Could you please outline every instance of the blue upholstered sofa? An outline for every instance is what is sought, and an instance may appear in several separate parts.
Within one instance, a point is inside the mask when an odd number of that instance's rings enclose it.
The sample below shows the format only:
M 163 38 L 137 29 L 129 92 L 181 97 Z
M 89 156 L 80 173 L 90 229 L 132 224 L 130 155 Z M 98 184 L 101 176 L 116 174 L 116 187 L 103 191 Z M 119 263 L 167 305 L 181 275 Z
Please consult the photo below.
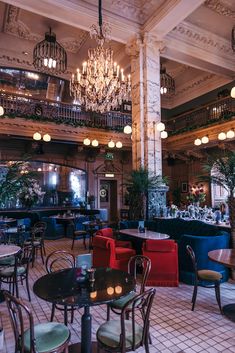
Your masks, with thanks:
M 193 284 L 193 271 L 190 259 L 186 252 L 186 245 L 190 245 L 194 250 L 197 260 L 199 270 L 205 268 L 221 272 L 223 276 L 222 280 L 223 282 L 228 280 L 228 269 L 224 266 L 216 263 L 209 260 L 208 256 L 208 252 L 212 250 L 228 248 L 230 247 L 230 233 L 226 230 L 220 227 L 196 220 L 172 219 L 163 219 L 160 218 L 153 221 L 146 221 L 144 226 L 153 231 L 167 234 L 178 243 L 179 261 L 179 269 L 180 281 L 189 284 Z M 120 229 L 131 228 L 138 228 L 138 221 L 122 221 L 120 224 Z

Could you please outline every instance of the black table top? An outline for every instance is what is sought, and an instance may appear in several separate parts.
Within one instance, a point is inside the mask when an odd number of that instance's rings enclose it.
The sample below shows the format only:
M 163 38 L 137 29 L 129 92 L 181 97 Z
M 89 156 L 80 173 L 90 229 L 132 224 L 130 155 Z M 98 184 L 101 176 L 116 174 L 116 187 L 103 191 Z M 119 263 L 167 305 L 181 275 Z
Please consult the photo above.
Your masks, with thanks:
M 88 279 L 81 281 L 80 269 L 75 268 L 73 269 L 67 269 L 48 274 L 40 278 L 34 283 L 33 290 L 37 296 L 46 301 L 57 304 L 82 307 L 87 306 L 92 306 L 107 303 L 120 298 L 129 293 L 135 289 L 135 281 L 133 277 L 127 273 L 122 271 L 109 268 L 97 268 L 95 272 L 95 280 L 93 286 Z

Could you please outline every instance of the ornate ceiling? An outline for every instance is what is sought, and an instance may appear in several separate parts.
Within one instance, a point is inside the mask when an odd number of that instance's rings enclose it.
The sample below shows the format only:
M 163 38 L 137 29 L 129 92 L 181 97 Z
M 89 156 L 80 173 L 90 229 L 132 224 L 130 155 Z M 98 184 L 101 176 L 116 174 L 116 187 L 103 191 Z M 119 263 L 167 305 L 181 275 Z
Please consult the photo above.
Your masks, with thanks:
M 113 39 L 110 43 L 114 50 L 116 59 L 126 70 L 130 70 L 130 61 L 124 46 L 137 34 L 140 35 L 146 31 L 156 36 L 162 43 L 162 63 L 174 78 L 176 83 L 176 94 L 171 100 L 163 100 L 163 107 L 172 108 L 209 91 L 234 80 L 235 68 L 235 56 L 231 49 L 230 41 L 231 29 L 234 23 L 235 13 L 235 0 L 196 0 L 192 1 L 181 0 L 103 0 L 104 20 L 111 23 Z M 0 23 L 1 27 L 0 38 L 0 65 L 27 68 L 32 68 L 32 53 L 35 43 L 43 38 L 50 25 L 57 36 L 57 40 L 64 46 L 68 53 L 68 73 L 64 76 L 69 78 L 72 70 L 77 67 L 86 59 L 88 47 L 94 46 L 94 42 L 90 39 L 88 32 L 90 25 L 97 22 L 97 1 L 91 0 L 3 0 L 0 4 Z

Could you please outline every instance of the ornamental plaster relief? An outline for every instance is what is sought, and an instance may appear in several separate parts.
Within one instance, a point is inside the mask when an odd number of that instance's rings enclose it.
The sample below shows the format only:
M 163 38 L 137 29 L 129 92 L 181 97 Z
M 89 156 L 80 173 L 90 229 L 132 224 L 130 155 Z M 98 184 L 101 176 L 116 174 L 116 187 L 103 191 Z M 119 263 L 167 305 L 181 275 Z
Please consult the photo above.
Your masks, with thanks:
M 221 2 L 222 1 L 216 0 L 206 0 L 205 2 L 205 6 L 212 10 L 220 15 L 231 18 L 231 19 L 235 19 L 235 12 Z
M 230 42 L 208 31 L 202 29 L 188 22 L 184 21 L 182 23 L 175 27 L 173 31 L 167 35 L 168 38 L 177 39 L 190 45 L 190 46 L 194 46 L 204 50 L 214 52 L 219 53 L 220 56 L 223 56 L 235 61 L 233 58 L 233 53 Z
M 42 41 L 45 37 L 32 32 L 32 31 L 23 21 L 19 19 L 20 15 L 21 9 L 11 5 L 8 5 L 5 19 L 4 28 L 4 32 L 7 34 L 13 35 L 19 38 L 32 41 L 36 43 Z M 76 38 L 72 37 L 66 37 L 59 40 L 59 43 L 69 52 L 73 53 L 77 53 L 84 43 L 89 37 L 89 32 L 80 30 Z

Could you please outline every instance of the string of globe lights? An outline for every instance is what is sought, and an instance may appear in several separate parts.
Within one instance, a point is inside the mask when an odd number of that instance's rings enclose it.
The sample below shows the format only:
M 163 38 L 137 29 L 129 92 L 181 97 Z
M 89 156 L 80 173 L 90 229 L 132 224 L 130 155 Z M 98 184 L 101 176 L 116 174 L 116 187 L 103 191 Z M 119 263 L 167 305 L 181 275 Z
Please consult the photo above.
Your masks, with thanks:
M 227 131 L 228 132 L 223 131 L 219 133 L 217 137 L 219 141 L 222 141 L 227 139 L 231 139 L 235 137 L 235 133 L 234 129 L 231 129 Z M 194 144 L 195 146 L 199 146 L 203 144 L 207 144 L 210 140 L 208 135 L 206 135 L 201 138 L 198 138 L 194 140 Z
M 51 136 L 47 133 L 43 135 L 42 134 L 41 132 L 35 132 L 33 135 L 33 139 L 36 141 L 40 141 L 41 139 L 45 142 L 50 142 L 51 140 Z

